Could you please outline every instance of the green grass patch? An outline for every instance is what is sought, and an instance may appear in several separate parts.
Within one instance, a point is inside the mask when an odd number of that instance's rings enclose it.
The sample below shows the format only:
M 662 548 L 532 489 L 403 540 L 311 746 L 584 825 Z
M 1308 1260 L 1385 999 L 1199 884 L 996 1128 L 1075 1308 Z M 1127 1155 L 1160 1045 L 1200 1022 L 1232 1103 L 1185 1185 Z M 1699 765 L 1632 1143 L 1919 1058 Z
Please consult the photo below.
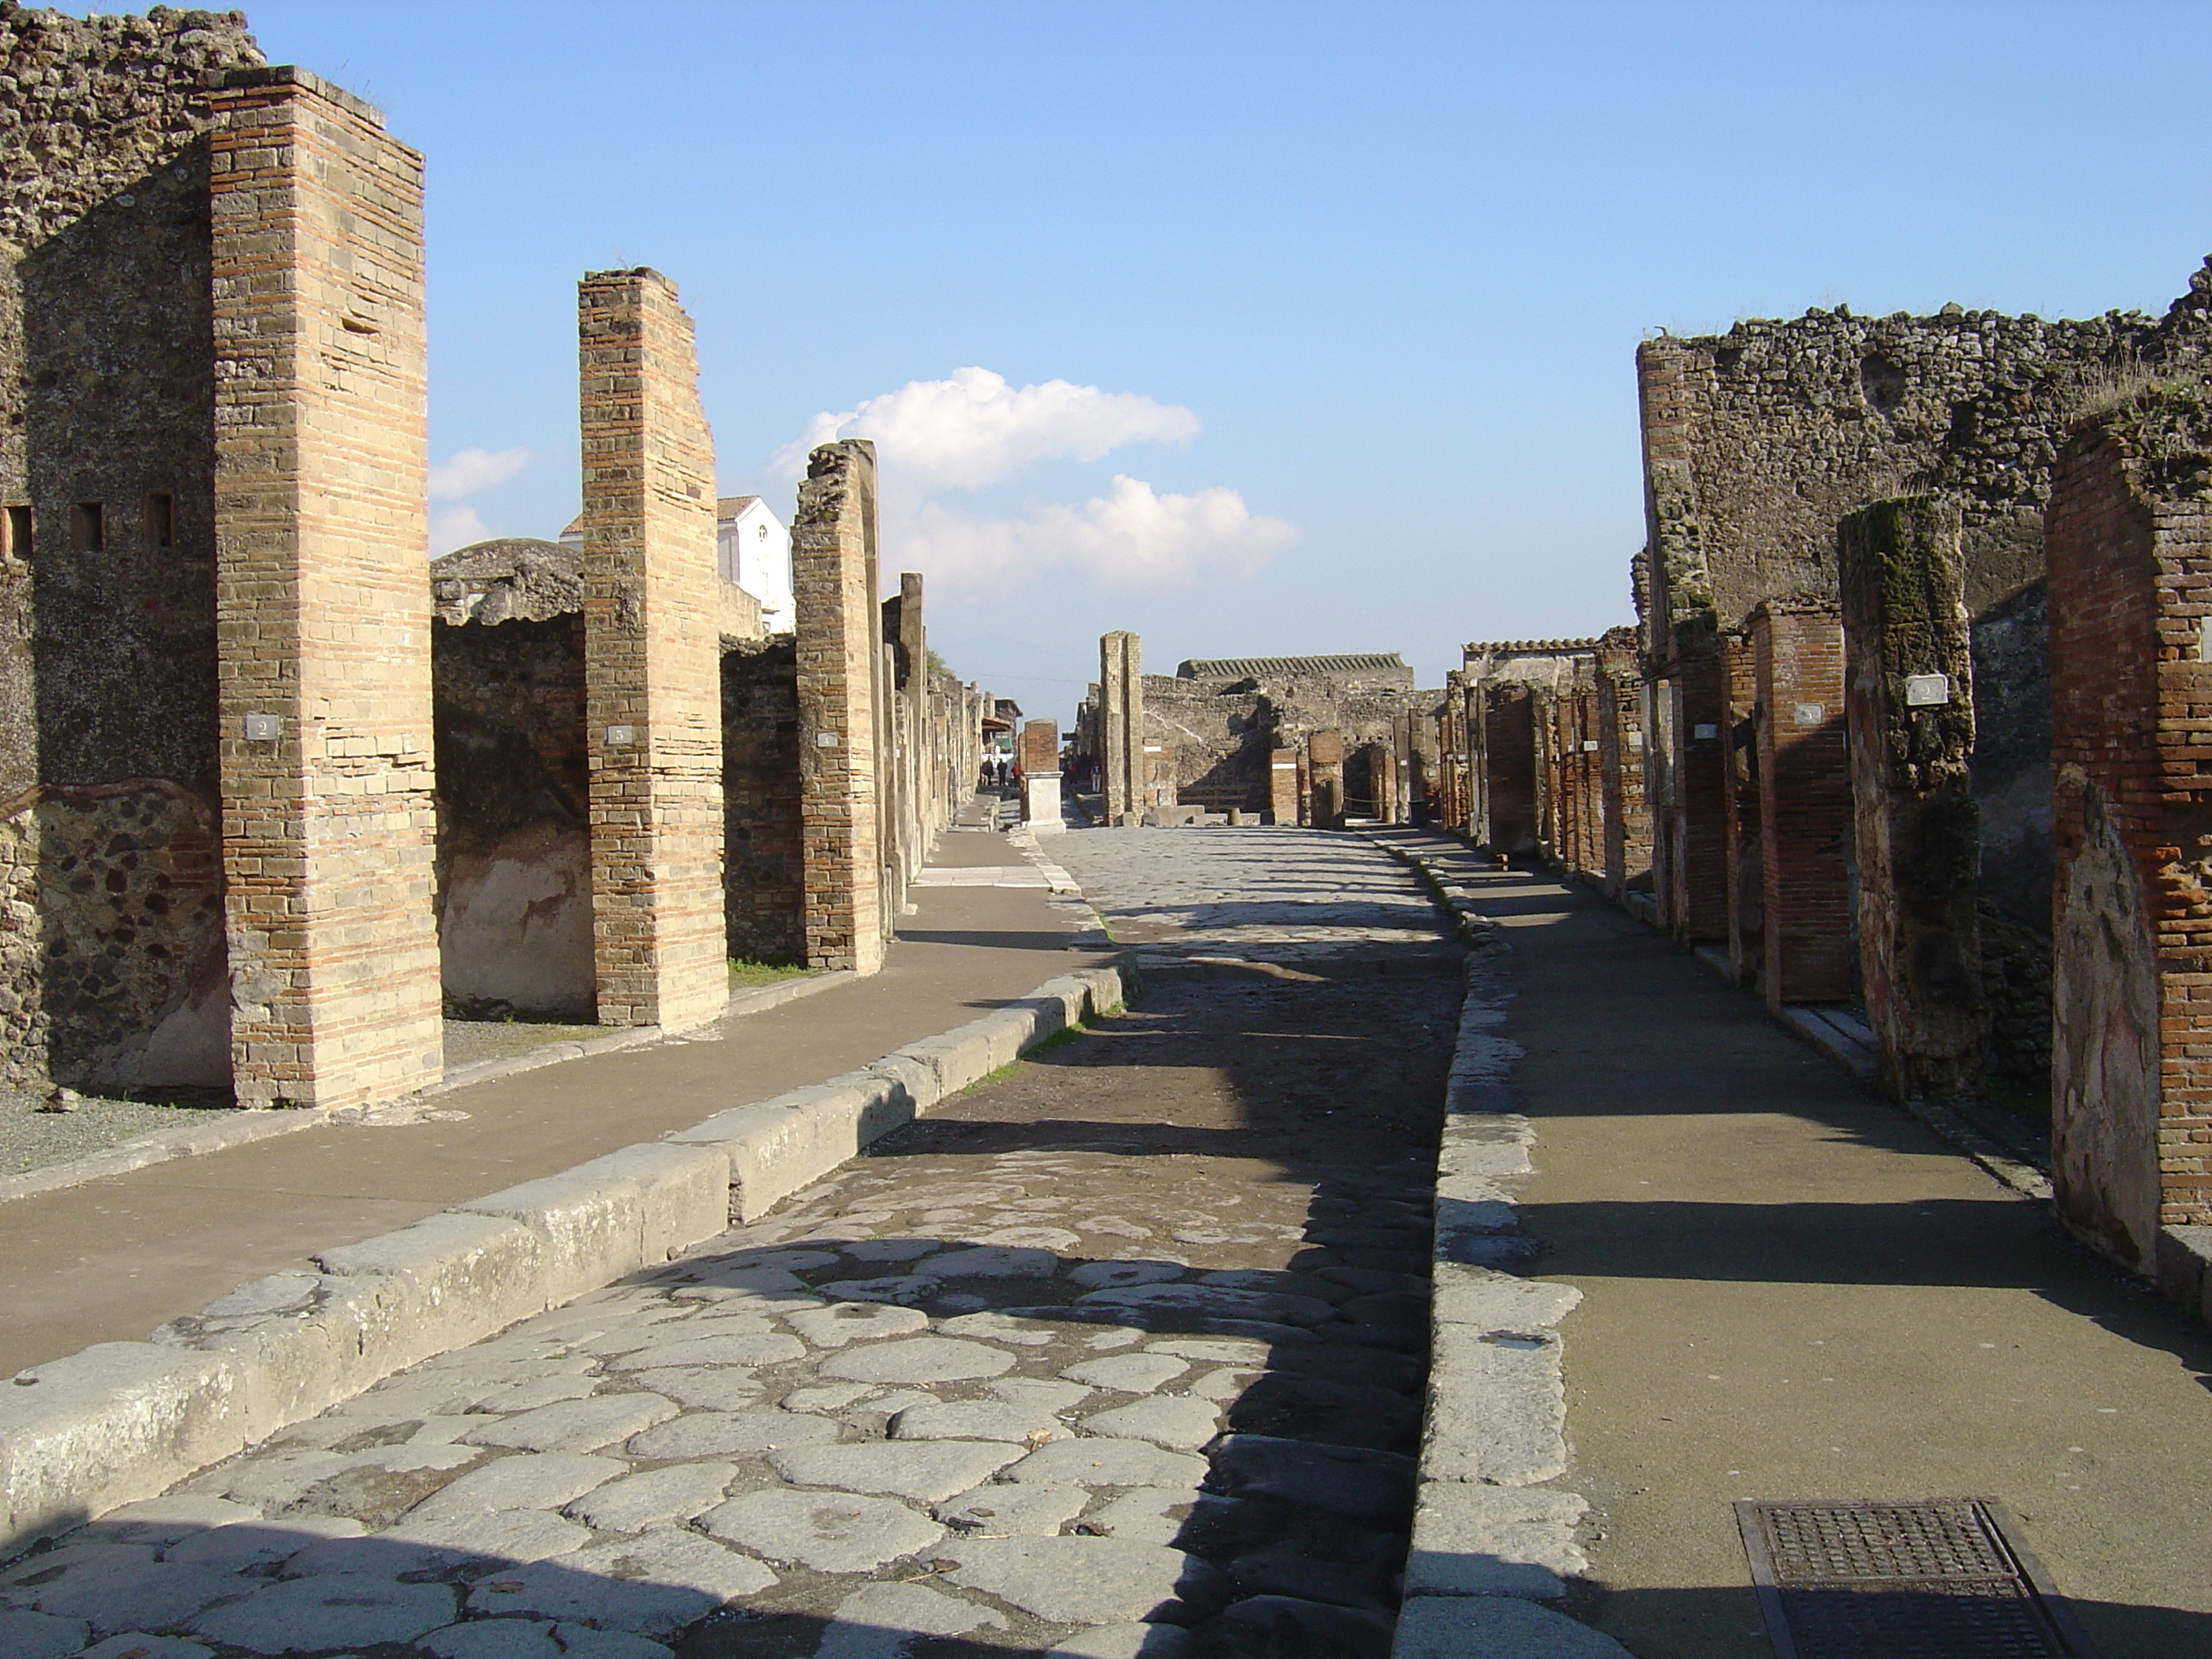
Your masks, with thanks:
M 730 989 L 734 990 L 748 989 L 808 976 L 817 971 L 796 963 L 744 958 L 731 958 L 727 963 Z

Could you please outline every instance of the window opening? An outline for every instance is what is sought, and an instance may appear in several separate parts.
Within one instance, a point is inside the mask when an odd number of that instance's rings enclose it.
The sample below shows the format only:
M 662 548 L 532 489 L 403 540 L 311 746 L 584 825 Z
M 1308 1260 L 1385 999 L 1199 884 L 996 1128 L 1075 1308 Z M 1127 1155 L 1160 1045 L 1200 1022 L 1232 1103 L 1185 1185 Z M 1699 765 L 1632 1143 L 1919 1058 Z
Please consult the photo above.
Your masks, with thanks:
M 95 552 L 104 550 L 104 515 L 101 503 L 95 501 L 79 501 L 72 508 L 72 540 L 76 550 Z
M 154 492 L 145 497 L 143 523 L 145 544 L 150 549 L 169 549 L 175 545 L 174 502 L 173 495 L 166 492 Z
M 31 556 L 33 546 L 33 513 L 29 505 L 8 505 L 0 514 L 0 556 L 19 560 L 27 560 Z

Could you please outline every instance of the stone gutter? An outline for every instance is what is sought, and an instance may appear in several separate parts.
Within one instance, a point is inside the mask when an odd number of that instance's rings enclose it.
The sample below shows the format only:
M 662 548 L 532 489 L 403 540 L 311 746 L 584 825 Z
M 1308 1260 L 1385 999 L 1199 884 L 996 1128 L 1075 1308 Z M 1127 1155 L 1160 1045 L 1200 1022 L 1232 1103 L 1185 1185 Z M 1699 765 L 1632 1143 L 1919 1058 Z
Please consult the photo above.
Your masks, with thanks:
M 814 1182 L 866 1146 L 1066 1029 L 1120 1007 L 1136 990 L 1134 967 L 1126 960 L 1052 978 L 1015 1003 L 829 1081 L 717 1114 L 698 1125 L 445 1210 L 402 1229 L 317 1255 L 313 1270 L 270 1274 L 157 1330 L 148 1343 L 101 1343 L 22 1372 L 0 1389 L 0 1559 L 122 1504 L 155 1495 L 185 1477 L 422 1360 L 481 1340 L 527 1317 L 674 1256 Z
M 1543 1603 L 1560 1600 L 1588 1565 L 1575 1534 L 1589 1505 L 1580 1495 L 1553 1485 L 1567 1469 L 1562 1338 L 1557 1327 L 1582 1299 L 1575 1287 L 1522 1277 L 1539 1249 L 1522 1228 L 1516 1203 L 1520 1179 L 1532 1172 L 1533 1124 L 1516 1106 L 1510 1074 L 1522 1048 L 1499 1034 L 1509 999 L 1499 929 L 1435 862 L 1379 836 L 1364 837 L 1414 868 L 1474 951 L 1465 962 L 1466 989 L 1447 1091 L 1435 1192 L 1431 1365 L 1411 1541 L 1392 1659 L 1631 1659 L 1613 1638 Z

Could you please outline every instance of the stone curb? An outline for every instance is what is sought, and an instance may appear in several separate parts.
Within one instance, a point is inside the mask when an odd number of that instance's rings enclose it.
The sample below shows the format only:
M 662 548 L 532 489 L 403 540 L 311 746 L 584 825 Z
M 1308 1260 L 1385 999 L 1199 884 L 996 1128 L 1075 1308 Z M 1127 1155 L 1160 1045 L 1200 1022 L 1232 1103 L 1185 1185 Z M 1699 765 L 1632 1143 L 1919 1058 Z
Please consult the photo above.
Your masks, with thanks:
M 0 1178 L 0 1203 L 82 1184 L 183 1158 L 216 1152 L 339 1121 L 325 1112 L 304 1109 L 240 1112 L 204 1125 L 182 1124 L 131 1139 L 90 1155 Z M 441 1084 L 409 1098 L 410 1102 L 427 1101 L 469 1086 L 584 1057 L 629 1049 L 665 1040 L 659 1027 L 638 1027 L 574 1042 L 550 1043 L 521 1054 L 475 1062 L 447 1072 Z M 762 1012 L 859 978 L 848 970 L 837 970 L 732 994 L 725 1018 Z
M 102 1343 L 22 1372 L 0 1389 L 0 1559 L 123 1504 L 155 1495 L 183 1478 L 428 1358 L 477 1340 L 583 1292 L 670 1259 L 814 1182 L 880 1134 L 905 1123 L 1060 1031 L 1123 1005 L 1138 988 L 1127 960 L 1058 975 L 1015 1003 L 941 1035 L 907 1045 L 856 1073 L 723 1113 L 655 1143 L 635 1144 L 562 1172 L 465 1202 L 392 1232 L 319 1253 L 313 1270 L 281 1273 L 243 1286 L 194 1315 L 162 1326 L 147 1343 Z
M 1505 994 L 1496 949 L 1479 950 L 1465 960 L 1466 991 L 1447 1089 L 1437 1164 L 1432 1273 L 1431 1358 L 1409 1554 L 1392 1659 L 1631 1659 L 1626 1650 L 1602 1633 L 1541 1603 L 1565 1596 L 1568 1581 L 1588 1569 L 1574 1533 L 1589 1506 L 1580 1495 L 1541 1485 L 1565 1473 L 1567 1455 L 1560 1322 L 1582 1298 L 1577 1288 L 1518 1276 L 1537 1252 L 1520 1225 L 1515 1182 L 1531 1171 L 1534 1129 L 1516 1106 L 1510 1078 L 1521 1046 L 1501 1036 Z M 1375 836 L 1364 836 L 1414 868 L 1453 916 L 1461 937 L 1474 946 L 1501 946 L 1497 923 L 1475 913 L 1474 897 L 1427 859 Z

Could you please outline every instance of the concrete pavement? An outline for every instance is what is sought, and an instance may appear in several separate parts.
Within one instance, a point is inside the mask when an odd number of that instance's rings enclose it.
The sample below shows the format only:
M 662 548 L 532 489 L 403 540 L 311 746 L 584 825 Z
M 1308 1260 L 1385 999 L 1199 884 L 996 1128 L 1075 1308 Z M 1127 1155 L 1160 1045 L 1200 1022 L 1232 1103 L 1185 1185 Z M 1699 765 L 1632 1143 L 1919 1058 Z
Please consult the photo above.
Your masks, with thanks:
M 1515 1080 L 1539 1136 L 1523 1217 L 1545 1249 L 1535 1273 L 1581 1288 L 1586 1299 L 1565 1324 L 1572 1483 L 1603 1515 L 1588 1549 L 1600 1590 L 1575 1609 L 1644 1659 L 1764 1659 L 1769 1654 L 1729 1505 L 1733 1499 L 1996 1498 L 2009 1507 L 2106 1659 L 2212 1652 L 2212 1502 L 2202 1474 L 2212 1463 L 2212 1336 L 2061 1235 L 2044 1206 L 2014 1194 L 1901 1111 L 1870 1097 L 1687 956 L 1583 888 L 1490 866 L 1439 838 L 1422 837 L 1425 854 L 1443 854 L 1510 940 L 1508 1035 L 1527 1048 Z

